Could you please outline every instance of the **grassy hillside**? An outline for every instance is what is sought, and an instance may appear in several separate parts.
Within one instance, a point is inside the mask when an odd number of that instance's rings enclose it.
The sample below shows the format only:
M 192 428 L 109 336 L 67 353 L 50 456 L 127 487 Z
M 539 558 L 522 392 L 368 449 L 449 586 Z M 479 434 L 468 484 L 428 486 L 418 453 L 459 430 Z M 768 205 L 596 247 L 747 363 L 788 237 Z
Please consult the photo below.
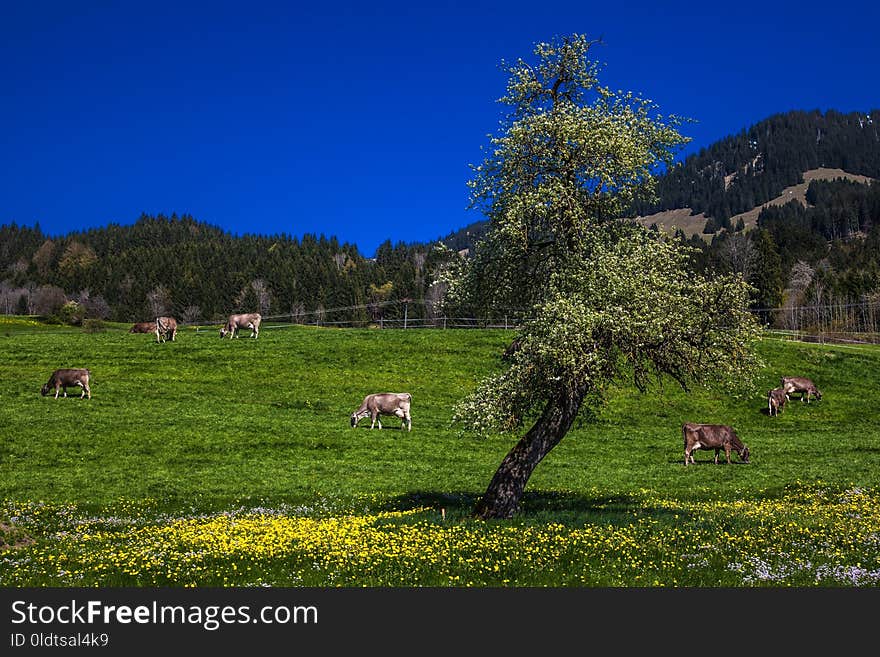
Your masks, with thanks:
M 788 186 L 776 197 L 745 211 L 741 212 L 730 217 L 730 224 L 736 227 L 738 220 L 742 219 L 746 231 L 756 227 L 758 217 L 763 209 L 769 206 L 780 206 L 795 200 L 807 207 L 806 192 L 811 182 L 815 180 L 830 180 L 843 179 L 867 185 L 873 180 L 866 176 L 851 174 L 841 169 L 821 167 L 803 172 L 803 182 Z M 680 228 L 687 237 L 698 235 L 709 243 L 717 232 L 706 234 L 702 232 L 709 217 L 704 213 L 693 213 L 689 207 L 670 210 L 665 210 L 646 216 L 635 217 L 636 221 L 646 227 L 656 224 L 662 230 L 672 233 Z
M 785 522 L 808 526 L 825 516 L 811 509 L 822 498 L 835 511 L 822 530 L 840 536 L 836 506 L 880 485 L 880 393 L 872 381 L 880 363 L 880 348 L 796 344 L 767 338 L 759 347 L 767 366 L 753 395 L 738 400 L 720 391 L 683 392 L 670 384 L 642 395 L 627 387 L 618 389 L 596 423 L 582 423 L 544 460 L 531 479 L 521 514 L 511 523 L 477 523 L 467 513 L 516 437 L 474 438 L 450 428 L 451 406 L 483 376 L 500 366 L 499 356 L 513 334 L 504 331 L 340 330 L 309 327 L 264 327 L 259 339 L 220 340 L 215 330 L 183 330 L 175 343 L 156 344 L 154 337 L 117 329 L 96 333 L 7 322 L 0 326 L 0 500 L 0 545 L 17 543 L 15 567 L 0 561 L 0 584 L 217 584 L 267 582 L 272 584 L 609 585 L 742 584 L 750 581 L 727 563 L 711 563 L 699 574 L 667 559 L 695 537 L 675 537 L 684 529 L 715 537 Z M 713 465 L 711 452 L 696 451 L 697 465 L 684 468 L 680 427 L 683 421 L 731 423 L 752 452 L 752 464 Z M 401 431 L 396 417 L 383 421 L 383 430 L 349 426 L 349 416 L 367 392 L 412 392 L 412 432 Z M 142 556 L 155 539 L 187 554 L 217 531 L 228 545 L 218 554 L 201 544 L 198 563 L 188 563 L 182 574 L 165 562 L 107 565 L 122 543 Z M 783 374 L 813 377 L 824 394 L 820 403 L 790 402 L 780 417 L 767 417 L 765 395 Z M 55 367 L 90 367 L 93 376 L 92 399 L 41 397 L 39 390 Z M 402 541 L 397 558 L 383 553 L 368 565 L 349 556 L 332 560 L 334 542 L 349 535 L 363 548 Z M 568 548 L 545 555 L 549 570 L 535 571 L 534 532 L 552 543 L 562 531 Z M 78 569 L 59 571 L 40 558 L 78 553 Z M 877 495 L 867 495 L 858 510 L 865 522 L 878 520 Z M 333 561 L 303 572 L 292 565 L 316 553 Z M 277 533 L 286 536 L 280 555 L 256 557 Z M 446 546 L 442 557 L 423 558 L 437 547 L 408 545 L 414 536 Z M 611 531 L 604 548 L 583 551 L 595 531 Z M 640 557 L 630 556 L 626 546 L 642 532 Z M 470 552 L 492 562 L 478 567 L 466 565 Z M 242 555 L 231 548 L 237 532 L 244 532 Z M 244 563 L 253 570 L 244 580 L 237 569 Z M 774 505 L 801 499 L 783 513 Z M 815 570 L 786 579 L 817 578 Z M 78 536 L 77 549 L 64 542 Z M 224 523 L 242 513 L 234 527 Z

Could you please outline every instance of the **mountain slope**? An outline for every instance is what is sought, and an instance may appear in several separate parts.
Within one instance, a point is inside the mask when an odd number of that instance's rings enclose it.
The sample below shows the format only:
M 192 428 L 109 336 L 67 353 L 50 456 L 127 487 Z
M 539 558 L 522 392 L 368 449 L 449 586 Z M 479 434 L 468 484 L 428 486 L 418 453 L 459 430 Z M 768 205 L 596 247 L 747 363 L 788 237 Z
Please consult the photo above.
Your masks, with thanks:
M 657 199 L 637 199 L 626 214 L 647 226 L 655 224 L 667 230 L 681 229 L 687 236 L 703 235 L 708 239 L 721 229 L 735 230 L 741 218 L 745 229 L 754 227 L 763 208 L 802 199 L 811 181 L 842 178 L 862 183 L 880 179 L 880 110 L 874 109 L 868 112 L 794 111 L 774 115 L 702 149 L 657 178 Z M 473 247 L 473 243 L 485 232 L 486 226 L 478 222 L 454 232 L 456 250 Z M 714 228 L 707 234 L 702 233 L 711 217 Z
M 862 184 L 868 184 L 875 179 L 863 175 L 851 174 L 841 169 L 819 168 L 803 172 L 803 182 L 792 185 L 782 190 L 782 193 L 765 203 L 730 217 L 729 222 L 731 226 L 736 227 L 741 219 L 746 230 L 756 227 L 760 212 L 769 206 L 780 206 L 792 201 L 797 201 L 808 208 L 806 193 L 810 183 L 815 180 L 830 180 L 843 179 Z M 704 213 L 694 213 L 690 207 L 666 210 L 646 216 L 635 217 L 636 221 L 647 227 L 655 225 L 666 232 L 674 232 L 678 228 L 688 237 L 700 235 L 709 241 L 714 233 L 703 233 L 704 228 L 709 217 Z
M 851 174 L 880 178 L 880 111 L 874 110 L 866 113 L 813 112 L 795 111 L 774 115 L 732 136 L 724 138 L 688 157 L 657 179 L 657 199 L 638 199 L 628 216 L 647 216 L 661 211 L 688 208 L 716 219 L 720 226 L 727 227 L 731 217 L 747 212 L 780 196 L 787 188 L 802 183 L 804 172 L 820 169 L 840 169 Z

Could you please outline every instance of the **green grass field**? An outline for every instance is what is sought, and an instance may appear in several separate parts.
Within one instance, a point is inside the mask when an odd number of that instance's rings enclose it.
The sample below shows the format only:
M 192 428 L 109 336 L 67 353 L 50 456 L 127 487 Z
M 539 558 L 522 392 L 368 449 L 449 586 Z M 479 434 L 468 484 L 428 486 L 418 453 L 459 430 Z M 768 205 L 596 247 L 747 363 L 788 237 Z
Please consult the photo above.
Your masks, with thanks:
M 494 368 L 513 333 L 503 331 L 367 330 L 264 326 L 259 339 L 220 340 L 215 329 L 183 329 L 174 343 L 157 344 L 153 335 L 128 334 L 126 325 L 95 333 L 4 317 L 0 329 L 0 586 L 878 586 L 880 582 L 880 395 L 875 380 L 880 364 L 879 348 L 800 344 L 767 338 L 759 346 L 767 365 L 752 396 L 737 399 L 720 391 L 681 392 L 672 382 L 643 394 L 626 387 L 616 390 L 597 422 L 578 425 L 535 471 L 519 514 L 512 521 L 480 522 L 468 513 L 517 436 L 473 437 L 450 426 L 453 404 Z M 695 451 L 696 465 L 684 467 L 681 424 L 686 421 L 731 423 L 751 450 L 751 464 L 714 465 L 714 452 Z M 368 392 L 412 392 L 412 432 L 401 431 L 397 418 L 385 418 L 382 430 L 349 426 L 349 416 Z M 783 374 L 813 377 L 824 394 L 819 403 L 790 402 L 778 418 L 766 415 L 766 392 Z M 40 387 L 56 367 L 90 367 L 93 399 L 41 397 Z

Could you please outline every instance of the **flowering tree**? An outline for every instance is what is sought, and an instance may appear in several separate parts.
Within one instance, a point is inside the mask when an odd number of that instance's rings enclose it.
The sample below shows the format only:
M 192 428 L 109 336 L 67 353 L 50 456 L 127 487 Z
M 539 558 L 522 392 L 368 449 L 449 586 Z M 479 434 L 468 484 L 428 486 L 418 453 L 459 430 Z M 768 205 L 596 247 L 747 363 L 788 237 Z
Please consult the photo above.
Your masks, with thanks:
M 511 108 L 499 135 L 491 138 L 491 150 L 471 179 L 472 203 L 488 216 L 489 228 L 464 272 L 452 282 L 449 299 L 491 311 L 521 309 L 523 322 L 505 371 L 486 380 L 454 407 L 454 420 L 466 428 L 484 432 L 528 430 L 505 457 L 473 512 L 480 518 L 511 518 L 535 466 L 562 440 L 582 410 L 595 413 L 603 403 L 608 386 L 628 376 L 642 392 L 653 381 L 669 376 L 683 387 L 708 381 L 745 379 L 757 363 L 751 348 L 759 330 L 747 308 L 749 287 L 738 274 L 708 279 L 689 271 L 688 253 L 677 241 L 617 217 L 636 193 L 650 193 L 657 168 L 671 164 L 676 150 L 687 141 L 677 130 L 680 119 L 652 117 L 655 105 L 629 93 L 614 93 L 598 84 L 598 65 L 587 57 L 595 43 L 576 34 L 534 48 L 535 61 L 503 65 L 510 77 L 503 102 Z

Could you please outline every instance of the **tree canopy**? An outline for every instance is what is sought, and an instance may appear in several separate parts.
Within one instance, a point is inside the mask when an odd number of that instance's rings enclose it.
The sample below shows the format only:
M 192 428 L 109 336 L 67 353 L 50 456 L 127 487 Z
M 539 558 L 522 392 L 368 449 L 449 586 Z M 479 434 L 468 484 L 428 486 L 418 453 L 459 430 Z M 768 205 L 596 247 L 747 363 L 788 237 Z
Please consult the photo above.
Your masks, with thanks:
M 474 511 L 479 518 L 507 518 L 515 512 L 531 472 L 568 431 L 582 409 L 591 414 L 600 410 L 608 385 L 628 375 L 644 391 L 652 381 L 668 376 L 684 387 L 721 378 L 744 381 L 756 362 L 750 347 L 759 329 L 748 311 L 749 285 L 737 274 L 711 278 L 695 275 L 688 266 L 688 251 L 678 241 L 618 217 L 636 195 L 650 194 L 655 175 L 687 140 L 677 131 L 682 119 L 660 116 L 654 103 L 631 93 L 614 92 L 598 84 L 599 66 L 588 57 L 596 42 L 578 33 L 535 46 L 533 62 L 520 59 L 504 67 L 509 76 L 506 95 L 500 100 L 510 107 L 500 134 L 490 138 L 489 156 L 473 169 L 472 203 L 488 216 L 488 230 L 463 274 L 451 284 L 451 299 L 489 310 L 520 309 L 524 321 L 506 370 L 488 379 L 456 406 L 454 419 L 464 427 L 481 431 L 513 431 L 532 425 L 504 459 Z

